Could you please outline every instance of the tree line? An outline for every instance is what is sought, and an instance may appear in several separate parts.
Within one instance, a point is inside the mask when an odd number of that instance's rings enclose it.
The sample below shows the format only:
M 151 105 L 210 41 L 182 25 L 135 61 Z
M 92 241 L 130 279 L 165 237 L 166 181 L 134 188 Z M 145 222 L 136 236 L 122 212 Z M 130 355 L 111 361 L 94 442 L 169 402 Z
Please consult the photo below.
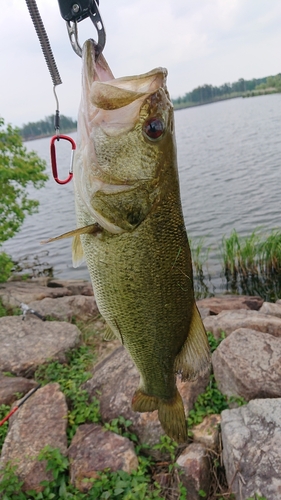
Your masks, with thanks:
M 196 88 L 182 96 L 172 100 L 174 105 L 175 109 L 185 107 L 216 101 L 233 97 L 243 96 L 258 95 L 267 92 L 281 92 L 281 73 L 276 75 L 257 79 L 246 80 L 241 77 L 237 82 L 229 83 L 225 83 L 220 86 L 214 86 L 210 84 L 205 84 Z M 19 132 L 24 141 L 40 137 L 53 135 L 55 131 L 54 125 L 55 115 L 50 115 L 43 120 L 28 123 L 19 128 Z M 77 129 L 77 121 L 60 114 L 60 133 L 66 133 Z
M 35 122 L 30 122 L 26 124 L 19 128 L 19 132 L 23 139 L 24 140 L 28 140 L 40 137 L 49 136 L 55 134 L 54 122 L 55 124 L 55 115 L 51 115 L 42 120 Z M 70 118 L 60 114 L 60 133 L 66 133 L 76 129 L 77 127 L 77 122 Z
M 186 107 L 203 103 L 212 102 L 232 97 L 256 95 L 263 93 L 267 90 L 270 92 L 281 92 L 281 74 L 277 75 L 256 79 L 247 80 L 240 78 L 237 82 L 229 83 L 225 83 L 220 86 L 216 86 L 205 84 L 194 89 L 183 96 L 173 99 L 174 108 Z

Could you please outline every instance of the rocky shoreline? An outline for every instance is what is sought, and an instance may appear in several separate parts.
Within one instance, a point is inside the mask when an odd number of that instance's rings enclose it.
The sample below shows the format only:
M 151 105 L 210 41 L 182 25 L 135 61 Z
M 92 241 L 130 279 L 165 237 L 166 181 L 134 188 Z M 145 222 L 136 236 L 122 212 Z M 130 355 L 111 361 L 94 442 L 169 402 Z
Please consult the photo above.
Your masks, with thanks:
M 192 428 L 193 440 L 178 449 L 177 462 L 182 471 L 180 479 L 187 489 L 189 500 L 199 500 L 203 490 L 207 496 L 211 486 L 210 459 L 220 453 L 220 435 L 223 443 L 223 458 L 229 489 L 238 500 L 245 500 L 257 494 L 269 500 L 281 499 L 281 300 L 274 304 L 267 303 L 258 297 L 234 296 L 226 295 L 198 301 L 198 306 L 206 328 L 218 339 L 224 331 L 226 336 L 212 355 L 212 368 L 217 385 L 223 394 L 245 399 L 248 404 L 206 417 L 202 423 Z M 44 317 L 45 322 L 28 311 L 25 316 L 4 316 L 0 320 L 0 404 L 16 404 L 18 393 L 25 394 L 37 385 L 33 378 L 36 369 L 51 359 L 64 363 L 67 352 L 80 344 L 82 336 L 78 322 L 91 322 L 94 329 L 102 334 L 104 325 L 99 315 L 90 283 L 82 280 L 65 281 L 46 278 L 25 281 L 10 281 L 0 285 L 0 300 L 7 310 L 18 308 L 22 302 Z M 19 477 L 24 481 L 24 490 L 33 488 L 40 492 L 40 482 L 51 478 L 42 463 L 33 459 L 45 445 L 56 447 L 70 460 L 70 477 L 73 485 L 83 491 L 90 487 L 90 478 L 97 477 L 98 472 L 106 468 L 131 472 L 137 468 L 138 460 L 132 440 L 105 429 L 101 422 L 81 424 L 68 447 L 66 434 L 68 403 L 58 383 L 50 383 L 38 389 L 10 419 L 9 430 L 2 448 L 0 469 L 10 460 L 17 460 Z M 131 399 L 140 378 L 125 349 L 116 341 L 107 344 L 100 339 L 98 346 L 98 358 L 92 369 L 92 377 L 82 385 L 91 399 L 98 398 L 100 402 L 100 411 L 103 424 L 121 416 L 131 422 L 130 431 L 136 435 L 139 443 L 147 445 L 147 453 L 156 460 L 168 460 L 164 452 L 154 448 L 163 434 L 155 412 L 142 414 L 131 411 Z M 199 394 L 204 392 L 211 379 L 208 373 L 192 382 L 177 382 L 188 414 Z M 161 484 L 167 476 L 161 470 L 154 479 Z

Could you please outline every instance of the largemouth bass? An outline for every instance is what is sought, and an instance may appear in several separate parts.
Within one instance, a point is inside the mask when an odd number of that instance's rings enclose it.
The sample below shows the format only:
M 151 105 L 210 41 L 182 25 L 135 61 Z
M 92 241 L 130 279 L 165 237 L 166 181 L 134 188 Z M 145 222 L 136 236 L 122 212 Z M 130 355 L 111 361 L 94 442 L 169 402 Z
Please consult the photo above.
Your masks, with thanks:
M 174 128 L 173 109 L 166 86 L 167 71 L 161 67 L 142 75 L 115 79 L 102 54 L 96 61 L 94 44 L 90 39 L 83 46 L 82 96 L 78 120 L 78 140 L 74 166 L 75 199 L 78 228 L 65 236 L 73 236 L 73 260 L 76 267 L 85 255 L 98 307 L 107 325 L 105 339 L 118 338 L 130 354 L 140 374 L 140 384 L 133 397 L 132 410 L 143 412 L 158 410 L 159 420 L 165 432 L 176 441 L 183 442 L 187 439 L 186 421 L 182 399 L 176 387 L 176 373 L 180 373 L 184 379 L 190 379 L 209 365 L 209 349 L 205 331 L 194 300 L 191 256 L 181 208 Z

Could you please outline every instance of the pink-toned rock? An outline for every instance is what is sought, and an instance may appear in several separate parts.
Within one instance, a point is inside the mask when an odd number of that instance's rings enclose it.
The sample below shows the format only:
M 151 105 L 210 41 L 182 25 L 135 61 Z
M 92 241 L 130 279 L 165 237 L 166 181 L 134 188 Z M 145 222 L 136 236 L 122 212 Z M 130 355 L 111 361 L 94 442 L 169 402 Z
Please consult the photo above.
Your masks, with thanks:
M 66 288 L 71 291 L 72 295 L 81 295 L 92 296 L 93 294 L 93 290 L 92 285 L 89 281 L 80 279 L 74 280 L 65 280 L 53 279 L 49 279 L 47 285 L 48 287 L 52 288 L 56 288 L 60 287 L 62 288 Z
M 29 307 L 33 309 L 45 317 L 51 317 L 60 321 L 71 321 L 73 317 L 78 320 L 86 320 L 94 318 L 99 314 L 95 299 L 93 296 L 77 295 L 55 298 L 47 298 L 29 303 Z
M 198 306 L 197 305 L 198 309 L 198 310 L 202 320 L 209 316 L 210 316 L 211 312 L 209 308 L 203 307 L 202 308 L 199 304 Z
M 207 332 L 209 332 L 213 333 L 213 335 L 218 337 L 219 338 L 221 334 L 221 331 L 215 335 L 215 333 L 217 325 L 217 317 L 219 317 L 214 315 L 210 315 L 208 316 L 204 316 L 206 317 L 201 319 L 203 319 L 203 323 Z
M 37 492 L 44 490 L 40 481 L 52 479 L 52 472 L 46 472 L 46 462 L 42 461 L 37 461 L 36 458 L 41 450 L 47 445 L 55 448 L 59 448 L 62 454 L 66 455 L 67 451 L 67 439 L 66 435 L 67 417 L 67 407 L 64 395 L 60 390 L 58 383 L 46 385 L 40 389 L 26 401 L 24 405 L 10 418 L 10 426 L 2 450 L 0 462 L 0 468 L 10 461 L 17 466 L 17 474 L 20 479 L 24 481 L 23 490 L 35 489 Z
M 104 430 L 101 426 L 94 424 L 84 424 L 79 427 L 75 435 L 69 448 L 68 455 L 70 459 L 70 473 L 71 483 L 76 487 L 82 491 L 88 491 L 92 485 L 92 481 L 86 481 L 84 479 L 97 478 L 99 472 L 109 468 L 112 471 L 123 470 L 129 473 L 138 468 L 138 461 L 133 444 L 130 440 L 126 438 L 109 431 Z
M 281 318 L 281 301 L 280 304 L 277 300 L 277 303 L 264 302 L 260 310 L 261 313 L 275 316 Z
M 15 377 L 5 376 L 0 373 L 0 404 L 10 405 L 18 399 L 19 395 L 24 395 L 37 385 L 37 384 L 34 380 L 28 379 L 21 377 Z
M 192 436 L 194 441 L 202 444 L 205 448 L 209 450 L 218 451 L 219 445 L 219 438 L 220 428 L 221 416 L 216 414 L 212 414 L 205 417 L 203 421 L 199 424 L 195 426 L 191 429 L 192 431 Z
M 197 301 L 197 306 L 200 308 L 205 308 L 209 309 L 211 314 L 218 314 L 224 310 L 235 310 L 239 309 L 254 310 L 259 310 L 263 303 L 263 298 L 256 296 L 230 295 L 223 295 L 221 296 L 213 297 L 202 299 Z
M 49 321 L 44 322 L 34 316 L 28 315 L 24 321 L 21 316 L 8 316 L 0 318 L 0 371 L 5 372 L 10 372 L 17 375 L 30 377 L 39 365 L 45 362 L 49 359 L 55 359 L 65 363 L 66 357 L 65 353 L 70 349 L 78 345 L 81 333 L 76 326 L 65 322 Z
M 5 283 L 0 285 L 0 297 L 4 307 L 8 309 L 11 308 L 19 307 L 21 303 L 29 304 L 31 302 L 37 300 L 41 300 L 47 297 L 53 298 L 66 296 L 68 295 L 72 295 L 71 291 L 67 288 L 62 287 L 52 288 L 42 285 L 37 283 L 20 281 L 19 282 L 12 281 Z
M 221 336 L 221 332 L 225 332 L 227 336 L 239 328 L 247 328 L 270 334 L 277 337 L 281 337 L 281 318 L 276 317 L 264 314 L 258 311 L 244 310 L 238 310 L 234 311 L 224 311 L 215 316 L 210 316 L 204 319 L 203 322 L 206 330 L 212 332 L 217 339 Z
M 230 336 L 223 340 L 212 356 L 212 362 L 216 381 L 221 392 L 229 396 L 241 396 L 248 401 L 252 399 L 261 398 L 273 398 L 281 396 L 281 339 L 268 334 L 249 329 L 241 328 L 232 333 Z
M 134 412 L 131 407 L 131 403 L 133 395 L 139 384 L 139 375 L 134 364 L 126 350 L 121 346 L 116 349 L 94 368 L 93 377 L 85 383 L 83 387 L 88 391 L 91 396 L 96 396 L 100 401 L 100 409 L 103 420 L 107 422 L 121 415 L 127 420 L 131 420 L 132 424 L 130 430 L 138 436 L 141 443 L 146 443 L 151 447 L 159 441 L 160 436 L 165 434 L 158 419 L 158 411 L 144 413 Z M 178 387 L 183 399 L 186 412 L 191 409 L 199 393 L 204 392 L 209 380 L 209 374 L 199 377 L 196 381 L 190 382 L 184 382 L 178 381 Z M 160 458 L 158 451 L 150 449 L 150 453 L 156 458 Z
M 210 470 L 210 461 L 208 453 L 203 445 L 199 443 L 191 443 L 178 458 L 176 463 L 178 464 L 182 472 L 180 479 L 183 484 L 186 488 L 188 493 L 188 500 L 201 500 L 203 496 L 198 493 L 200 491 L 205 493 L 207 499 L 209 491 L 211 479 Z

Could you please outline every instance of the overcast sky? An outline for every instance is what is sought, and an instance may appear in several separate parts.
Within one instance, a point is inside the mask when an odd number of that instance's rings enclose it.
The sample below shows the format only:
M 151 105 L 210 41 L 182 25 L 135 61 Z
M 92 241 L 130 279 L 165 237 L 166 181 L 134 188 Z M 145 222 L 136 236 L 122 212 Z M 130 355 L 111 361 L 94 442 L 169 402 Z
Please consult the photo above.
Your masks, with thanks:
M 146 72 L 158 66 L 165 66 L 169 71 L 168 86 L 171 96 L 175 98 L 205 83 L 216 85 L 235 81 L 242 77 L 246 79 L 263 77 L 281 72 L 281 0 L 100 0 L 100 11 L 107 31 L 107 41 L 104 54 L 116 77 Z M 56 107 L 52 89 L 52 82 L 31 20 L 24 0 L 1 0 L 0 33 L 1 102 L 0 115 L 8 122 L 18 126 L 31 121 L 36 121 L 54 113 Z M 64 21 L 60 14 L 57 0 L 38 0 L 37 4 L 47 32 L 63 83 L 57 89 L 62 114 L 76 119 L 80 96 L 81 60 L 71 48 Z M 78 24 L 81 45 L 87 38 L 96 38 L 95 28 L 89 19 Z

